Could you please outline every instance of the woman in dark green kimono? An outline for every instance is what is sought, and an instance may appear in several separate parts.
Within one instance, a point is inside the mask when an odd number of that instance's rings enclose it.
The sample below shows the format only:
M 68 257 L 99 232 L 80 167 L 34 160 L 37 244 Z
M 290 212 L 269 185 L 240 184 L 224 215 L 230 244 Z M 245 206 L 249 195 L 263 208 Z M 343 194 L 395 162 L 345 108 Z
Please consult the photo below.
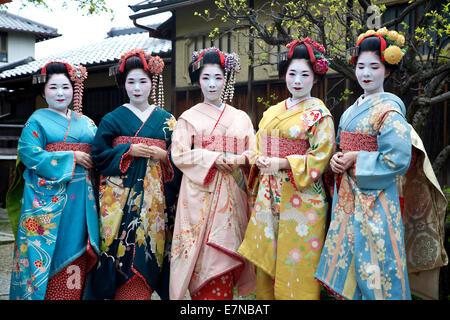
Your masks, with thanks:
M 168 149 L 171 143 L 171 135 L 176 121 L 174 117 L 162 108 L 162 72 L 164 64 L 160 57 L 151 57 L 142 50 L 132 50 L 121 57 L 116 76 L 117 84 L 126 90 L 130 101 L 104 116 L 100 123 L 92 148 L 92 158 L 101 175 L 99 193 L 101 223 L 100 227 L 101 243 L 101 252 L 100 263 L 94 275 L 93 287 L 96 299 L 137 300 L 149 300 L 152 292 L 156 290 L 163 300 L 168 298 L 168 255 L 170 251 L 170 242 L 171 228 L 180 178 L 171 162 Z M 148 98 L 151 92 L 154 99 L 158 78 L 160 91 L 157 105 L 148 103 Z

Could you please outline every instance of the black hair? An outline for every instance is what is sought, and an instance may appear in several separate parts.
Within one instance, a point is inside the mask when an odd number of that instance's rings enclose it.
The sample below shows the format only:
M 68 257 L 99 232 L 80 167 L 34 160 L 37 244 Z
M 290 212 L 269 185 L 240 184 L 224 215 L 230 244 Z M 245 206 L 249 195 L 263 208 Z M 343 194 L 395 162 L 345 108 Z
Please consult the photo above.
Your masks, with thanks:
M 64 74 L 69 80 L 71 84 L 72 88 L 74 88 L 74 83 L 70 78 L 69 73 L 65 64 L 58 62 L 52 62 L 45 67 L 46 71 L 46 74 L 45 83 L 37 83 L 34 88 L 37 95 L 42 94 L 43 94 L 45 89 L 45 85 L 46 85 L 53 74 Z M 41 68 L 34 74 L 36 75 L 40 75 L 43 68 Z
M 359 55 L 363 52 L 374 52 L 380 59 L 381 61 L 381 41 L 378 37 L 374 36 L 370 37 L 368 37 L 364 39 L 360 42 L 358 52 L 356 57 L 355 58 L 354 63 L 354 67 L 356 67 Z M 389 76 L 386 78 L 389 78 L 396 70 L 400 69 L 402 61 L 398 64 L 393 65 L 388 63 L 384 60 L 384 65 L 386 69 L 386 70 L 390 72 Z M 395 44 L 387 40 L 386 41 L 386 47 L 390 47 L 388 46 L 393 45 Z
M 200 74 L 202 69 L 205 64 L 211 64 L 218 65 L 221 69 L 224 74 L 225 74 L 225 72 L 224 68 L 221 63 L 220 56 L 218 52 L 214 50 L 207 50 L 203 55 L 202 60 L 203 58 L 202 65 L 202 66 L 196 70 L 193 70 L 194 65 L 196 61 L 193 61 L 189 64 L 188 69 L 191 82 L 193 84 L 199 83 Z
M 320 81 L 324 79 L 325 75 L 317 73 L 314 71 L 310 56 L 307 47 L 303 44 L 302 44 L 295 46 L 292 57 L 289 59 L 280 59 L 279 63 L 278 64 L 278 70 L 279 76 L 280 78 L 284 78 L 289 67 L 289 66 L 294 59 L 305 59 L 313 72 L 316 79 Z M 314 49 L 313 50 L 314 55 L 321 54 L 318 50 Z
M 142 69 L 144 73 L 146 73 L 151 81 L 152 75 L 149 71 L 145 71 L 143 62 L 142 61 L 140 57 L 136 55 L 135 55 L 128 58 L 125 63 L 124 70 L 125 71 L 121 72 L 117 71 L 116 76 L 116 83 L 118 87 L 123 88 L 125 87 L 125 82 L 128 74 L 131 70 L 136 69 Z M 116 67 L 119 68 L 122 62 L 120 61 L 118 66 Z M 146 59 L 147 64 L 148 63 L 149 59 Z

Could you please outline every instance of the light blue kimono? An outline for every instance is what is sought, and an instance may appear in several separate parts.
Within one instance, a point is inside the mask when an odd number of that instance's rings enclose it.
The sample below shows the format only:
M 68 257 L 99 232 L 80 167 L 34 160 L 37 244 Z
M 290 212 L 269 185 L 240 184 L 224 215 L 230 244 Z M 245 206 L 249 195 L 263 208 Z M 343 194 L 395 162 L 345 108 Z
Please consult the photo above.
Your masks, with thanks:
M 49 152 L 44 149 L 49 144 L 58 142 L 75 143 L 91 143 L 97 130 L 94 122 L 85 116 L 76 116 L 72 113 L 71 121 L 48 109 L 41 109 L 34 112 L 25 125 L 18 143 L 18 156 L 25 167 L 23 174 L 24 184 L 21 210 L 17 231 L 10 291 L 10 300 L 21 299 L 41 300 L 45 298 L 48 280 L 66 266 L 86 252 L 88 241 L 94 250 L 99 254 L 99 229 L 97 208 L 89 171 L 76 163 L 73 151 L 61 151 Z
M 397 185 L 397 179 L 406 173 L 410 164 L 412 147 L 409 127 L 405 117 L 405 106 L 397 96 L 389 93 L 382 93 L 367 98 L 360 106 L 356 103 L 346 110 L 340 120 L 336 141 L 340 149 L 356 151 L 360 150 L 355 165 L 337 178 L 333 197 L 331 221 L 319 264 L 315 274 L 316 279 L 340 298 L 351 299 L 411 299 L 407 270 L 402 216 Z M 368 140 L 375 143 L 375 150 L 363 151 Z M 345 132 L 347 136 L 345 144 L 341 139 Z

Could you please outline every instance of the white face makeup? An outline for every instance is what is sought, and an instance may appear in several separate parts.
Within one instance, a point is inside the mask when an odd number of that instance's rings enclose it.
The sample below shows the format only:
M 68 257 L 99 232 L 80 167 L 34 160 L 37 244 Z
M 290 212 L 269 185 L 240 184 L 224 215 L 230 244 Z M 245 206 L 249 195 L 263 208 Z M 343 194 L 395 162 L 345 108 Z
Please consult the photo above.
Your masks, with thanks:
M 204 102 L 217 106 L 221 105 L 220 97 L 225 84 L 224 74 L 221 68 L 218 65 L 208 64 L 203 66 L 202 70 L 200 75 L 199 82 L 204 98 Z
M 293 59 L 290 64 L 287 70 L 285 79 L 287 87 L 292 96 L 292 100 L 299 100 L 310 97 L 311 92 L 314 82 L 314 74 L 312 70 L 305 59 Z
M 151 80 L 148 75 L 141 69 L 133 69 L 129 71 L 129 72 L 125 81 L 125 88 L 128 96 L 130 100 L 130 104 L 140 109 L 149 107 L 148 99 L 152 86 Z
M 62 74 L 52 74 L 45 85 L 44 90 L 45 98 L 49 108 L 60 113 L 63 112 L 65 113 L 68 107 L 72 100 L 73 96 L 73 89 L 72 85 L 66 75 Z
M 367 96 L 371 94 L 380 92 L 384 92 L 383 86 L 385 77 L 387 76 L 385 67 L 380 58 L 375 52 L 364 51 L 359 55 L 356 66 L 355 73 L 358 82 L 364 91 L 364 95 Z

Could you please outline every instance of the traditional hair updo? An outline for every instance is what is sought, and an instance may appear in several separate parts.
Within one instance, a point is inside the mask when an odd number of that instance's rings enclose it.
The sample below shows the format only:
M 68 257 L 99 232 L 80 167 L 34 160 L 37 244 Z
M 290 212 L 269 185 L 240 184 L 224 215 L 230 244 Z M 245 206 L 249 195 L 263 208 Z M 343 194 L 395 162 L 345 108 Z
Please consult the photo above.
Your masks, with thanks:
M 204 52 L 200 59 L 202 59 L 201 65 L 197 65 L 199 62 L 198 57 L 195 61 L 191 61 L 188 66 L 189 76 L 192 84 L 198 84 L 201 72 L 205 64 L 210 64 L 219 66 L 225 76 L 225 71 L 223 63 L 225 58 L 223 54 L 216 51 L 217 50 L 209 49 Z
M 391 64 L 386 61 L 387 60 L 382 59 L 381 46 L 381 39 L 377 37 L 373 36 L 374 37 L 368 37 L 364 39 L 360 42 L 359 47 L 358 53 L 355 58 L 355 61 L 354 66 L 356 66 L 358 59 L 362 52 L 374 52 L 380 59 L 384 65 L 387 71 L 389 71 L 392 73 L 401 68 L 401 61 L 397 64 Z M 388 48 L 392 43 L 386 40 L 386 44 Z
M 125 88 L 126 79 L 129 72 L 134 69 L 141 69 L 144 73 L 148 75 L 149 79 L 152 83 L 151 96 L 154 104 L 160 108 L 164 108 L 164 91 L 163 78 L 162 74 L 165 64 L 161 57 L 157 56 L 151 56 L 150 54 L 146 53 L 144 49 L 132 49 L 132 50 L 122 55 L 122 56 L 119 62 L 116 66 L 110 68 L 110 75 L 115 75 L 117 85 L 121 88 Z
M 382 28 L 377 30 L 369 30 L 366 32 L 359 35 L 357 42 L 356 47 L 350 49 L 350 62 L 356 66 L 359 55 L 363 52 L 374 52 L 380 59 L 386 68 L 391 74 L 395 71 L 401 68 L 403 56 L 407 50 L 403 47 L 405 43 L 405 37 L 394 30 L 389 31 L 386 27 Z
M 45 86 L 48 82 L 52 75 L 57 74 L 63 74 L 67 77 L 71 84 L 72 88 L 74 88 L 74 83 L 71 79 L 69 73 L 71 70 L 71 66 L 65 63 L 61 62 L 50 62 L 36 72 L 33 76 L 33 84 L 36 84 L 35 89 L 37 94 L 41 94 L 44 93 Z
M 234 94 L 234 87 L 236 80 L 236 75 L 241 69 L 239 54 L 233 53 L 225 53 L 214 47 L 206 49 L 202 49 L 198 51 L 194 51 L 192 55 L 192 60 L 188 67 L 189 74 L 192 84 L 198 83 L 203 66 L 207 64 L 218 65 L 224 74 L 225 84 L 223 92 L 222 90 L 221 98 L 222 102 L 232 101 Z
M 290 50 L 281 54 L 278 65 L 278 72 L 280 78 L 284 78 L 291 62 L 295 59 L 302 59 L 306 60 L 311 69 L 318 80 L 322 81 L 328 69 L 329 62 L 324 55 L 325 54 L 325 50 L 323 46 L 317 42 L 309 38 L 304 39 L 300 40 L 297 39 L 293 41 L 286 46 Z
M 115 76 L 116 78 L 116 83 L 120 88 L 124 88 L 125 86 L 126 79 L 129 72 L 134 69 L 142 69 L 143 72 L 148 76 L 151 81 L 153 75 L 149 72 L 151 71 L 146 71 L 143 63 L 140 57 L 134 55 L 126 59 L 123 72 L 118 71 Z M 145 58 L 148 65 L 148 61 L 149 62 L 147 58 Z

